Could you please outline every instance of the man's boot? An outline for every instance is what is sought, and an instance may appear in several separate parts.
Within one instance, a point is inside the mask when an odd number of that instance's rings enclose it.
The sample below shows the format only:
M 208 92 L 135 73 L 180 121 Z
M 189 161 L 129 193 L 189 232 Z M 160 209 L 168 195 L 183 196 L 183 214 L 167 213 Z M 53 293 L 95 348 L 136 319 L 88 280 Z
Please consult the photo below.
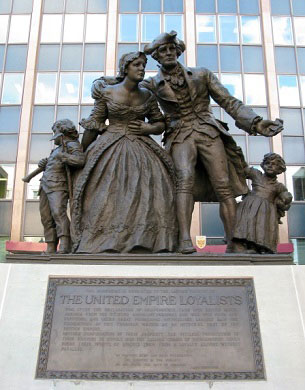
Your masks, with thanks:
M 57 245 L 57 243 L 55 242 L 47 242 L 47 250 L 43 253 L 49 254 L 56 253 Z
M 190 230 L 192 215 L 194 204 L 193 195 L 188 193 L 177 193 L 177 215 L 179 230 L 179 247 L 178 251 L 184 254 L 190 254 L 196 252 L 196 250 L 193 245 L 190 235 Z
M 71 252 L 71 241 L 69 236 L 61 236 L 60 238 L 60 242 L 59 249 L 57 253 L 62 254 L 66 254 Z

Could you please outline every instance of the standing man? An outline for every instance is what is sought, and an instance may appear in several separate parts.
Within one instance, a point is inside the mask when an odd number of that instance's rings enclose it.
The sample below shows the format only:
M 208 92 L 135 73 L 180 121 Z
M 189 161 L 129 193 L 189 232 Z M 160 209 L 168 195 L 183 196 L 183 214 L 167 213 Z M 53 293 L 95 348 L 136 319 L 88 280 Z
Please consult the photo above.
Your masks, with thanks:
M 236 126 L 244 130 L 251 135 L 261 134 L 265 136 L 274 136 L 282 130 L 282 122 L 265 120 L 237 99 L 230 95 L 228 91 L 219 81 L 212 72 L 204 68 L 185 68 L 176 60 L 185 50 L 185 43 L 178 38 L 175 31 L 159 35 L 152 43 L 145 45 L 144 53 L 150 55 L 160 63 L 160 69 L 157 75 L 142 82 L 142 86 L 151 90 L 156 96 L 165 115 L 167 126 L 164 138 L 165 146 L 172 156 L 176 170 L 177 178 L 177 210 L 179 229 L 179 251 L 186 254 L 195 252 L 190 235 L 190 228 L 194 201 L 220 201 L 220 216 L 223 222 L 227 243 L 227 252 L 234 252 L 234 245 L 232 241 L 236 215 L 236 204 L 235 197 L 247 193 L 248 189 L 243 171 L 245 164 L 241 150 L 230 135 L 226 124 L 215 119 L 210 108 L 210 96 L 215 100 L 224 110 L 236 120 Z

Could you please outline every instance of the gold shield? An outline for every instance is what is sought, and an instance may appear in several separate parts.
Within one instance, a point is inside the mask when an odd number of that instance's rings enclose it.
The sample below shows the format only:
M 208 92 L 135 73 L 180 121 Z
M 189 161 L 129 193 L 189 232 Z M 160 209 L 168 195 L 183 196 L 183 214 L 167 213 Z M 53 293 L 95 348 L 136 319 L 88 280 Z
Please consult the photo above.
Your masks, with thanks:
M 196 245 L 199 249 L 203 249 L 206 245 L 206 236 L 196 236 Z

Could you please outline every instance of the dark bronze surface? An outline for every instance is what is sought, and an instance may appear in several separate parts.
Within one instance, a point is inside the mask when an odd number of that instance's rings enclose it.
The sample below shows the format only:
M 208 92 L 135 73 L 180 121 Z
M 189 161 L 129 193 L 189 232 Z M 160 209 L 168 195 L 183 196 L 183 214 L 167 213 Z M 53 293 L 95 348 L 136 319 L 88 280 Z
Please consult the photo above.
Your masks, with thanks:
M 50 277 L 49 281 L 37 370 L 37 378 L 49 378 L 123 380 L 260 380 L 265 379 L 263 359 L 253 279 L 247 278 L 177 279 L 152 279 L 60 277 Z

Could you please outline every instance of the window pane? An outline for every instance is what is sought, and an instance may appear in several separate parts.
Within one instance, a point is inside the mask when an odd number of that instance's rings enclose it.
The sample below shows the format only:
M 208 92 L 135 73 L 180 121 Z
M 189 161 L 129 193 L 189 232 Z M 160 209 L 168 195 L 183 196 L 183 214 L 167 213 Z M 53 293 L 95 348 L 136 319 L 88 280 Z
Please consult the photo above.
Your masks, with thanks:
M 288 191 L 293 195 L 293 201 L 305 201 L 305 167 L 295 166 L 288 166 L 285 174 L 286 176 L 286 182 Z
M 291 163 L 294 164 L 305 164 L 304 139 L 301 137 L 286 137 L 286 135 L 283 139 L 284 158 L 287 164 Z
M 178 38 L 183 39 L 183 34 L 182 15 L 164 15 L 165 19 L 164 18 L 165 30 L 169 32 L 173 30 L 177 32 L 177 36 Z
M 0 107 L 0 132 L 9 132 L 16 133 L 19 131 L 20 115 L 20 107 L 18 106 L 12 106 L 10 107 Z
M 51 128 L 54 122 L 54 110 L 55 110 L 54 106 L 35 106 L 33 112 L 32 132 L 43 132 L 52 133 L 52 132 Z
M 32 8 L 33 0 L 14 0 L 13 3 L 13 12 L 14 14 L 19 13 L 30 13 L 32 12 Z
M 241 76 L 240 74 L 222 74 L 221 77 L 221 81 L 224 86 L 228 89 L 231 95 L 242 101 L 243 99 L 242 85 Z
M 200 66 L 205 67 L 212 71 L 218 71 L 218 57 L 217 46 L 215 45 L 197 45 L 197 66 Z
M 0 43 L 5 43 L 6 41 L 7 35 L 7 31 L 9 16 L 7 15 L 0 15 Z
M 91 97 L 91 89 L 93 81 L 100 77 L 101 75 L 97 73 L 84 73 L 83 76 L 83 82 L 82 99 L 82 103 L 93 103 L 94 101 Z
M 200 208 L 201 212 L 201 216 L 202 226 L 201 228 L 202 234 L 211 237 L 222 237 L 224 236 L 224 232 L 223 225 L 219 216 L 219 204 L 210 204 L 202 203 Z
M 78 127 L 78 106 L 58 106 L 56 120 L 65 119 L 69 119 L 73 122 L 76 127 Z
M 246 104 L 251 105 L 266 105 L 266 99 L 265 80 L 264 75 L 245 74 L 244 77 L 245 82 Z
M 13 164 L 0 164 L 0 199 L 12 199 L 13 188 L 14 184 L 14 177 L 15 165 Z M 2 221 L 1 219 L 1 223 L 2 225 Z
M 0 74 L 2 71 L 4 59 L 5 45 L 0 45 Z
M 258 115 L 264 118 L 264 119 L 268 119 L 269 117 L 269 116 L 268 112 L 267 107 L 257 107 L 253 108 L 254 110 L 257 114 Z
M 161 0 L 142 0 L 141 2 L 141 6 L 142 12 L 161 12 Z
M 30 182 L 27 185 L 27 199 L 39 199 L 39 196 L 40 180 L 43 174 L 42 171 L 41 173 L 32 178 Z M 38 166 L 37 164 L 29 164 L 28 169 L 28 174 L 32 172 L 39 167 Z
M 234 135 L 233 137 L 238 146 L 241 147 L 243 153 L 246 160 L 248 158 L 247 156 L 246 141 L 246 137 L 245 135 L 241 136 L 238 136 Z
M 284 45 L 288 45 L 293 43 L 292 36 L 291 22 L 291 18 L 289 17 L 273 17 L 273 31 L 274 43 L 277 44 Z
M 305 205 L 303 204 L 292 204 L 290 209 L 289 209 L 287 213 L 288 215 L 289 233 L 291 237 L 304 237 L 305 235 L 305 223 L 304 225 L 305 217 Z
M 305 74 L 305 48 L 302 48 L 298 47 L 297 49 L 297 53 L 298 63 L 299 71 L 300 73 Z
M 305 17 L 297 17 L 299 18 L 294 18 L 295 31 L 296 37 L 296 44 L 299 45 L 305 45 Z
M 11 18 L 10 30 L 9 35 L 9 43 L 21 43 L 28 42 L 29 33 L 30 21 L 30 15 L 13 15 Z
M 241 16 L 242 41 L 244 43 L 259 43 L 261 42 L 261 38 L 260 25 L 259 17 L 255 16 Z
M 47 71 L 55 71 L 58 69 L 59 49 L 59 45 L 40 45 L 39 56 L 38 66 L 38 70 Z
M 55 73 L 54 73 L 42 73 L 37 75 L 36 93 L 35 98 L 35 103 L 55 103 L 56 80 L 57 76 Z
M 12 202 L 10 201 L 2 201 L 4 202 L 0 202 L 0 218 L 1 222 L 0 227 L 0 234 L 3 235 L 9 236 L 10 234 L 11 227 L 12 213 Z
M 183 12 L 183 0 L 163 0 L 164 8 L 164 12 Z M 165 31 L 169 31 L 171 30 L 167 30 Z
M 27 51 L 27 46 L 25 45 L 8 45 L 7 50 L 6 63 L 5 70 L 8 71 L 24 71 L 26 67 Z
M 58 102 L 61 103 L 77 103 L 79 100 L 79 87 L 80 77 L 79 73 L 71 73 L 67 74 L 65 73 L 61 73 L 60 78 L 59 97 Z
M 23 87 L 23 79 L 24 75 L 22 74 L 14 73 L 10 74 L 8 73 L 4 75 L 4 79 L 2 95 L 2 104 L 19 104 L 21 103 Z
M 47 13 L 61 13 L 63 12 L 64 0 L 44 0 L 44 12 Z
M 251 164 L 258 163 L 260 163 L 263 159 L 264 155 L 270 152 L 270 147 L 269 138 L 261 136 L 249 136 L 248 141 L 249 139 L 249 160 Z
M 236 0 L 218 0 L 218 12 L 221 13 L 236 13 L 237 11 L 237 9 Z
M 87 17 L 86 34 L 86 39 L 85 37 L 86 42 L 105 42 L 106 38 L 106 14 L 100 14 L 102 15 L 94 14 L 90 15 L 90 13 Z
M 201 43 L 210 42 L 216 42 L 216 29 L 215 16 L 196 15 L 196 20 L 197 38 L 197 42 L 203 42 Z
M 43 236 L 43 227 L 41 223 L 39 208 L 39 202 L 35 202 L 31 201 L 30 202 L 26 202 L 25 212 L 24 227 L 24 235 L 33 236 Z
M 301 110 L 297 109 L 281 108 L 280 111 L 280 118 L 283 119 L 284 123 L 284 135 L 303 135 L 303 128 L 302 123 Z
M 40 159 L 44 158 L 49 157 L 52 147 L 52 143 L 50 140 L 52 136 L 51 134 L 42 134 L 44 135 L 36 134 L 32 134 L 31 141 L 30 151 L 30 155 L 29 159 L 31 163 L 38 163 Z
M 304 107 L 305 105 L 305 76 L 301 76 L 300 79 L 301 85 L 301 89 L 303 104 Z
M 119 44 L 118 46 L 117 63 L 117 69 L 118 67 L 118 63 L 122 55 L 126 53 L 137 51 L 139 50 L 139 48 L 138 44 Z
M 107 0 L 88 0 L 88 12 L 98 13 L 102 13 L 107 12 Z
M 301 265 L 305 265 L 305 240 L 303 239 L 291 239 L 290 241 L 293 243 L 294 249 L 293 255 L 294 261 L 297 264 Z
M 264 72 L 264 65 L 262 47 L 248 46 L 243 46 L 242 49 L 243 53 L 244 71 L 247 72 Z
M 0 13 L 3 14 L 7 14 L 11 12 L 11 6 L 12 0 L 1 0 L 0 5 Z
M 297 82 L 297 77 L 295 76 L 290 76 L 280 75 L 279 77 L 278 75 L 279 91 L 280 105 L 283 106 L 299 106 L 300 104 L 299 98 L 299 94 Z
M 291 73 L 295 74 L 296 72 L 296 66 L 295 53 L 294 48 L 282 47 L 275 47 L 275 53 L 276 69 L 278 73 Z
M 66 42 L 82 42 L 83 40 L 84 15 L 74 14 L 76 15 L 65 15 L 64 31 L 63 36 L 63 41 Z
M 86 118 L 90 115 L 93 108 L 92 104 L 91 106 L 81 106 L 81 113 L 80 118 Z M 83 130 L 82 127 L 81 130 Z
M 82 45 L 63 45 L 62 48 L 61 70 L 80 70 L 81 68 L 82 56 Z
M 85 7 L 86 1 L 84 0 L 66 0 L 66 12 L 69 13 L 82 13 L 85 11 Z
M 239 0 L 240 13 L 243 14 L 258 14 L 259 12 L 258 0 Z
M 42 29 L 41 36 L 41 42 L 60 42 L 61 33 L 62 25 L 62 15 L 43 15 Z
M 235 121 L 227 112 L 222 109 L 223 115 L 223 121 L 228 124 L 230 131 L 231 134 L 239 134 L 244 135 L 245 133 L 245 132 L 237 127 L 236 128 Z
M 305 4 L 304 0 L 292 0 L 292 4 L 293 12 L 294 15 L 305 15 Z
M 238 33 L 237 20 L 236 16 L 227 16 L 221 15 L 220 17 L 219 15 L 220 31 L 220 42 L 225 43 L 238 43 L 239 39 L 238 38 Z
M 290 9 L 289 0 L 271 0 L 271 8 L 272 14 L 289 15 L 290 15 Z
M 214 105 L 212 108 L 212 112 L 215 118 L 221 120 L 221 111 L 220 107 L 215 107 Z
M 138 15 L 134 14 L 121 14 L 119 20 L 119 41 L 122 42 L 137 42 L 138 40 Z
M 141 38 L 142 42 L 149 42 L 153 40 L 154 38 L 160 34 L 160 15 L 152 14 L 146 14 L 142 15 L 142 31 Z
M 119 0 L 119 11 L 122 12 L 135 12 L 139 11 L 139 0 Z
M 86 44 L 85 47 L 84 66 L 84 70 L 87 71 L 103 71 L 104 69 L 105 57 L 105 45 L 103 44 Z
M 240 57 L 240 50 L 239 46 L 220 46 L 221 69 L 221 71 L 235 71 L 240 72 L 241 70 Z
M 13 162 L 13 164 L 16 160 L 18 137 L 17 135 L 0 135 L 0 152 L 1 160 L 5 162 Z
M 158 70 L 158 62 L 155 60 L 149 55 L 147 57 L 147 62 L 146 66 L 145 71 L 154 70 Z M 144 48 L 145 44 L 141 44 L 141 51 L 144 51 Z M 181 58 L 180 56 L 179 61 Z M 146 77 L 148 77 L 147 75 Z

